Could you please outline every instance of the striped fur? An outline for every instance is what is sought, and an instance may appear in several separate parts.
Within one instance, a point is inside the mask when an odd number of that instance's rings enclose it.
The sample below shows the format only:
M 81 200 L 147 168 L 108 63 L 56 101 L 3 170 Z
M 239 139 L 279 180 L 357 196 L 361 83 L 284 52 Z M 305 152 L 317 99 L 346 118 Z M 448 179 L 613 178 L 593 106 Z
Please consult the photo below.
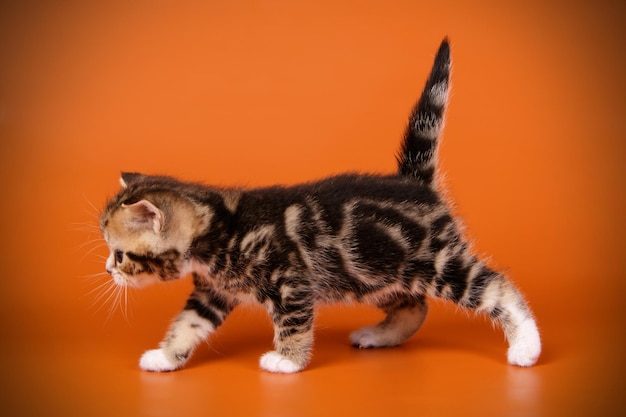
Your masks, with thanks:
M 100 225 L 111 252 L 106 268 L 119 285 L 138 286 L 157 280 L 166 281 L 192 274 L 195 288 L 159 348 L 145 353 L 140 362 L 141 369 L 166 372 L 182 366 L 199 342 L 216 330 L 240 302 L 256 302 L 265 305 L 275 326 L 274 350 L 261 357 L 261 367 L 272 372 L 295 372 L 304 368 L 310 360 L 313 341 L 314 305 L 350 301 L 372 303 L 388 314 L 381 323 L 354 332 L 349 339 L 355 347 L 366 348 L 398 345 L 418 331 L 427 314 L 427 297 L 443 298 L 472 311 L 483 312 L 503 328 L 510 345 L 508 359 L 512 365 L 529 366 L 536 362 L 542 348 L 534 319 L 522 296 L 505 276 L 491 269 L 472 253 L 451 210 L 435 188 L 437 144 L 441 132 L 448 91 L 450 64 L 448 41 L 444 40 L 436 57 L 434 67 L 410 119 L 398 159 L 399 174 L 385 176 L 348 174 L 296 186 L 253 189 L 225 189 L 184 182 L 169 177 L 122 173 L 122 190 L 105 205 Z
M 448 101 L 449 92 L 450 60 L 450 47 L 446 38 L 442 43 L 436 56 L 434 64 L 422 94 L 411 115 L 401 147 L 400 153 L 397 157 L 400 175 L 412 177 L 425 184 L 430 184 L 435 178 L 436 163 L 439 137 L 443 129 L 445 109 Z

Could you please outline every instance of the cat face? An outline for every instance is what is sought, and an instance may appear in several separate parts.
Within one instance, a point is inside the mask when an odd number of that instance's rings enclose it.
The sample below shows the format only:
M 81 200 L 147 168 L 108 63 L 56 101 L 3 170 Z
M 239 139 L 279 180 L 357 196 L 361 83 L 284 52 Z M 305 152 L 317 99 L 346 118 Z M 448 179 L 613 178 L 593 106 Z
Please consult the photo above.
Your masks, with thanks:
M 190 269 L 189 248 L 197 230 L 206 226 L 206 222 L 198 221 L 198 217 L 194 212 L 192 204 L 183 200 L 172 193 L 163 192 L 154 194 L 146 194 L 142 189 L 140 180 L 136 178 L 134 184 L 128 186 L 122 181 L 123 190 L 108 203 L 101 217 L 100 224 L 103 236 L 111 252 L 106 261 L 106 269 L 116 283 L 121 286 L 140 287 L 158 281 L 166 281 L 176 279 L 187 274 Z
M 161 272 L 157 267 L 159 263 L 151 262 L 159 252 L 160 243 L 161 239 L 159 235 L 163 225 L 163 213 L 153 204 L 146 199 L 133 204 L 121 204 L 117 210 L 112 210 L 103 216 L 102 225 L 102 232 L 109 248 L 110 252 L 106 262 L 106 270 L 113 278 L 116 284 L 123 286 L 140 287 L 156 280 Z

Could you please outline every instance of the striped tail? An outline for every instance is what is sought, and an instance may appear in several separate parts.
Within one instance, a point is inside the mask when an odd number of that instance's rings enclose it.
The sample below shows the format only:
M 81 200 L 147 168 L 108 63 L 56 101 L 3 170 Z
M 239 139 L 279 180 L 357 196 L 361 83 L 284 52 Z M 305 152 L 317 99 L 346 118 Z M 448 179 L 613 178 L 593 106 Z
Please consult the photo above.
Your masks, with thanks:
M 450 59 L 450 47 L 447 37 L 442 42 L 436 55 L 430 75 L 420 98 L 412 112 L 410 119 L 398 157 L 399 174 L 415 179 L 427 185 L 431 184 L 435 177 L 438 145 L 439 139 L 444 123 L 444 113 L 448 101 L 449 89 Z

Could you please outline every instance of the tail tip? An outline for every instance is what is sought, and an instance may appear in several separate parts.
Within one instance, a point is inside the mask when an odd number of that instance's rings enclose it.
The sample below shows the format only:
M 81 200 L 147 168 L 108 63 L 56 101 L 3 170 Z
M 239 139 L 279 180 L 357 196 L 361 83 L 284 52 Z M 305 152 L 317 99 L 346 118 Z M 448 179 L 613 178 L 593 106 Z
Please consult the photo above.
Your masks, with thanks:
M 435 62 L 441 64 L 450 64 L 450 44 L 449 37 L 445 36 L 441 42 L 436 57 Z

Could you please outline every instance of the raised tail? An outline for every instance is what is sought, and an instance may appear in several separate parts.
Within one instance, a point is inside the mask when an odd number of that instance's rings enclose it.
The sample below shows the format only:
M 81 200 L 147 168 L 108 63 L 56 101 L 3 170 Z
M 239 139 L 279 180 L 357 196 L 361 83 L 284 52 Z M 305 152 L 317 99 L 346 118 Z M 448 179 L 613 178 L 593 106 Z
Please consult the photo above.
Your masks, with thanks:
M 400 175 L 410 177 L 426 184 L 431 184 L 435 177 L 439 138 L 444 124 L 444 115 L 449 93 L 450 55 L 450 48 L 448 39 L 444 38 L 436 55 L 432 69 L 421 96 L 412 112 L 400 151 L 397 157 Z

